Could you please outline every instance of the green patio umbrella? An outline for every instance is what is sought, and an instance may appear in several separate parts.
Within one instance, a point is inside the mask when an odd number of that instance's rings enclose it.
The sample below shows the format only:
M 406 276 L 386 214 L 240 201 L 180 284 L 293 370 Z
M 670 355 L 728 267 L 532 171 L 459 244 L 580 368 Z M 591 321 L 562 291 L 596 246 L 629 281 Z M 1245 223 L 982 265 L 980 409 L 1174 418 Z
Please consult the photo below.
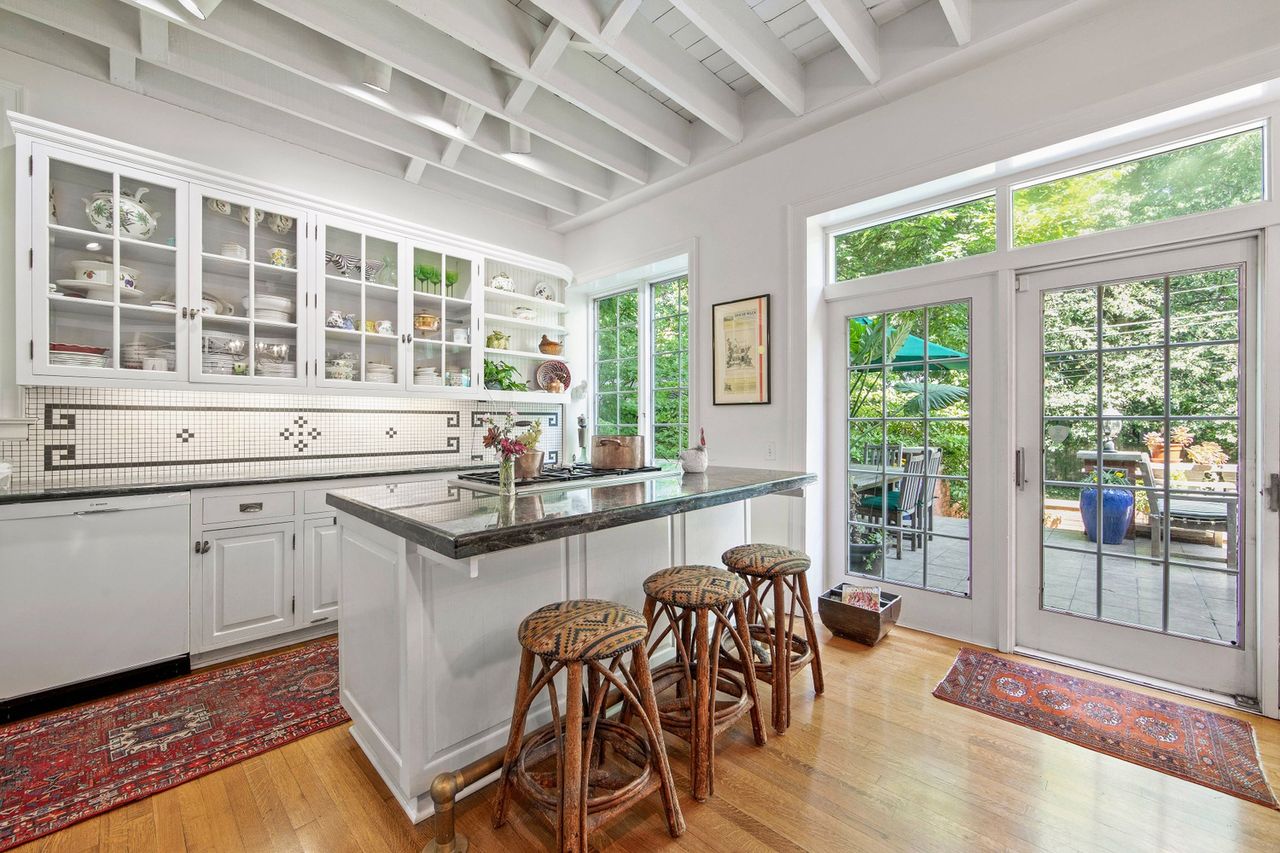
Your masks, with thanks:
M 890 326 L 887 331 L 888 343 L 893 352 L 892 369 L 896 371 L 917 369 L 925 357 L 925 341 L 917 335 L 905 334 L 897 347 L 893 349 L 899 335 L 899 331 Z M 869 318 L 860 317 L 855 320 L 864 327 L 862 354 L 866 361 L 860 361 L 851 336 L 851 362 L 869 365 L 877 363 L 882 351 L 880 337 L 880 323 Z M 968 367 L 968 354 L 936 342 L 929 342 L 928 355 L 931 362 L 947 359 L 958 359 L 944 364 L 930 365 L 938 369 L 964 369 Z

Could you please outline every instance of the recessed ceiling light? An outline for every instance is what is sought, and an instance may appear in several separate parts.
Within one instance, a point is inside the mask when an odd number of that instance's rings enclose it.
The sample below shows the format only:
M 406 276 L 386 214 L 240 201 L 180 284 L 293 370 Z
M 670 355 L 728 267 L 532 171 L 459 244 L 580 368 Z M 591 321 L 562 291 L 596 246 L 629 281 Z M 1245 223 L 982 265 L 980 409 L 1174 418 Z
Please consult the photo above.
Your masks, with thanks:
M 365 86 L 379 92 L 385 93 L 389 92 L 391 84 L 392 67 L 388 64 L 372 57 L 366 57 L 362 81 Z
M 189 12 L 201 20 L 207 19 L 220 4 L 223 0 L 179 0 L 180 4 Z
M 99 242 L 90 242 L 85 245 L 85 249 L 88 251 L 100 251 L 102 247 Z

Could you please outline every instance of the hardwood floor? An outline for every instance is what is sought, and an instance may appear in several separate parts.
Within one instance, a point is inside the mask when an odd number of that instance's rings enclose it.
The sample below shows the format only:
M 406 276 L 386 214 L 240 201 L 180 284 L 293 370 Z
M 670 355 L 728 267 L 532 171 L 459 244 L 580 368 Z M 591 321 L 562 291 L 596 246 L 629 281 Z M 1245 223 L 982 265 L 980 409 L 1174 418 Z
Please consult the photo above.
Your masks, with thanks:
M 667 837 L 657 795 L 594 837 L 595 846 L 618 851 L 688 850 L 721 851 L 1041 850 L 1046 851 L 1280 851 L 1280 813 L 935 699 L 930 694 L 953 661 L 958 642 L 899 628 L 873 650 L 825 635 L 826 694 L 815 700 L 807 673 L 794 682 L 792 728 L 762 749 L 754 746 L 746 718 L 718 741 L 715 797 L 701 805 L 689 798 L 688 749 L 674 739 L 670 750 L 688 828 L 683 838 Z M 344 726 L 315 735 L 17 848 L 24 853 L 76 853 L 80 851 L 417 851 L 430 839 L 430 821 L 414 827 L 396 806 Z M 459 829 L 470 838 L 473 851 L 550 850 L 552 835 L 517 805 L 502 831 L 491 828 L 492 786 L 458 804 Z M 1280 722 L 1240 714 L 1252 723 L 1273 784 L 1280 784 Z

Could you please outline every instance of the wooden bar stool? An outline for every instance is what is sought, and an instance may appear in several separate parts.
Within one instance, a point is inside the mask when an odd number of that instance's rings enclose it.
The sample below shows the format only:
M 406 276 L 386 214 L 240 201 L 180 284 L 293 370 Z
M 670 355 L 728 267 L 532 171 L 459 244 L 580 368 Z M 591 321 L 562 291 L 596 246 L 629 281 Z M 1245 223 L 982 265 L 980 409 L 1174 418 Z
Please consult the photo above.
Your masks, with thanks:
M 555 829 L 559 851 L 586 853 L 589 834 L 635 802 L 660 788 L 670 834 L 676 838 L 685 830 L 663 741 L 651 675 L 645 655 L 646 623 L 641 614 L 619 603 L 599 600 L 569 600 L 539 608 L 522 622 L 517 633 L 522 652 L 516 696 L 494 813 L 495 828 L 504 825 L 507 799 L 514 789 Z M 524 737 L 524 725 L 532 704 L 544 689 L 549 693 L 552 722 Z M 609 694 L 609 705 L 620 699 L 641 723 L 641 731 L 603 716 Z M 565 672 L 565 710 L 562 719 L 554 678 Z M 631 652 L 631 666 L 621 666 L 626 653 Z M 535 656 L 541 669 L 535 681 L 533 674 Z
M 697 565 L 667 568 L 648 576 L 643 586 L 646 596 L 644 616 L 648 627 L 650 656 L 670 635 L 676 648 L 676 658 L 656 668 L 652 674 L 662 728 L 684 738 L 690 745 L 693 798 L 704 802 L 714 791 L 714 738 L 749 712 L 757 745 L 764 745 L 767 739 L 758 699 L 744 601 L 748 586 L 741 578 L 722 569 Z M 719 650 L 727 632 L 746 668 L 743 673 L 721 668 Z M 665 629 L 655 634 L 655 622 L 665 616 Z
M 733 573 L 742 577 L 749 587 L 746 605 L 751 639 L 769 648 L 769 660 L 757 660 L 754 665 L 756 677 L 772 685 L 772 720 L 775 731 L 782 735 L 790 724 L 790 676 L 810 664 L 816 694 L 821 694 L 824 688 L 818 641 L 806 578 L 811 561 L 804 552 L 778 545 L 764 544 L 748 544 L 729 549 L 722 556 L 722 561 Z M 803 623 L 804 637 L 797 636 L 794 629 L 798 606 Z M 728 657 L 725 664 L 740 671 L 746 669 L 740 658 Z M 766 618 L 764 602 L 772 592 L 772 624 Z M 786 660 L 788 665 L 778 666 L 781 660 Z

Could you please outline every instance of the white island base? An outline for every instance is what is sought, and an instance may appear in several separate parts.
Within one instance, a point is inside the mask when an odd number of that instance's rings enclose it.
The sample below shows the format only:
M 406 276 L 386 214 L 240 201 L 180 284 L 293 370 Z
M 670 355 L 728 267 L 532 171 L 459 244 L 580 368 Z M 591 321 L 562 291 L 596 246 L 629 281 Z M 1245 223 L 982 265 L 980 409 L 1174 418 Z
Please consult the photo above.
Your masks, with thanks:
M 434 813 L 429 788 L 436 774 L 455 770 L 505 746 L 515 692 L 520 648 L 515 633 L 520 622 L 539 605 L 572 598 L 604 598 L 643 608 L 643 580 L 657 569 L 693 562 L 718 566 L 724 549 L 749 541 L 749 499 L 459 560 L 449 559 L 386 530 L 339 511 L 341 554 L 339 645 L 341 703 L 352 719 L 351 733 L 412 821 L 420 822 Z M 550 720 L 545 702 L 530 719 L 529 730 Z M 496 773 L 460 793 L 462 797 L 496 778 Z

